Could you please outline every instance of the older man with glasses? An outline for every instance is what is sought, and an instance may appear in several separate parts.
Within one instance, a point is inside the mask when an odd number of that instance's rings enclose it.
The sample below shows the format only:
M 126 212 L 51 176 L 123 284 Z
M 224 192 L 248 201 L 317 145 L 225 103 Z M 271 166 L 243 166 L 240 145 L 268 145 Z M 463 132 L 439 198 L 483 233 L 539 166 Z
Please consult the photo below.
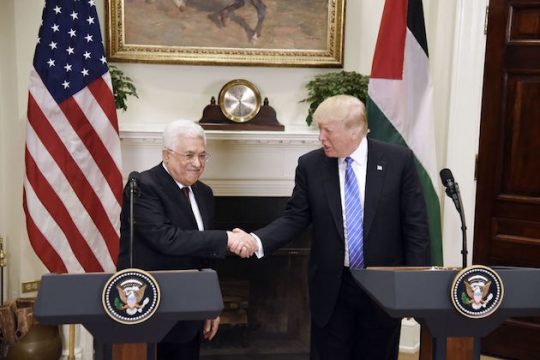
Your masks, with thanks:
M 127 185 L 124 194 L 124 202 L 121 215 L 121 239 L 118 269 L 124 269 L 132 266 L 146 270 L 168 270 L 199 269 L 211 267 L 213 259 L 224 258 L 228 249 L 237 251 L 239 255 L 245 257 L 251 254 L 257 246 L 254 242 L 242 242 L 240 234 L 219 230 L 212 230 L 214 221 L 213 191 L 199 179 L 210 156 L 206 151 L 206 139 L 203 129 L 196 123 L 184 119 L 170 123 L 164 130 L 163 137 L 162 162 L 154 167 L 141 173 L 138 179 L 139 194 L 134 204 L 134 244 L 130 255 L 129 212 L 129 190 Z M 219 318 L 204 321 L 184 321 L 177 324 L 157 346 L 157 358 L 170 360 L 175 359 L 198 359 L 201 335 L 208 340 L 212 339 L 216 333 L 219 325 Z M 131 255 L 133 263 L 129 264 Z

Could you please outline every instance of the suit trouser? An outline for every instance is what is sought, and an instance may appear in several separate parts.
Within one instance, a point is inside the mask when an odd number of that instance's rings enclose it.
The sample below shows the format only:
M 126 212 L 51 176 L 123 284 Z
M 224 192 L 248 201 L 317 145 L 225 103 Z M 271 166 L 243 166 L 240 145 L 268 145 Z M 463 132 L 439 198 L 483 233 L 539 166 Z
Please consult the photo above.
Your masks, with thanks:
M 401 325 L 401 319 L 395 319 L 388 316 L 364 291 L 355 281 L 347 267 L 343 272 L 341 286 L 335 308 L 328 323 L 322 327 L 317 326 L 313 320 L 311 328 L 311 360 L 350 360 L 371 359 L 375 360 L 392 359 L 397 359 L 399 351 L 399 341 Z
M 190 341 L 181 343 L 167 342 L 159 342 L 157 345 L 157 360 L 198 360 L 200 351 L 200 335 L 198 332 L 194 339 Z

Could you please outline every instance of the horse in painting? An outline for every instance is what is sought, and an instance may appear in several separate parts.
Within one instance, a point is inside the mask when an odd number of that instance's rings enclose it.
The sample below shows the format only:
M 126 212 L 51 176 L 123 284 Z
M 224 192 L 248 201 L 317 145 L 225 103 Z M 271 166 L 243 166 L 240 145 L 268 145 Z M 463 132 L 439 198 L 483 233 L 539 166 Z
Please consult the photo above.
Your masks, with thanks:
M 263 24 L 266 14 L 266 6 L 263 0 L 248 0 L 255 8 L 257 12 L 257 23 L 253 32 L 251 36 L 251 41 L 256 41 L 261 35 Z M 230 18 L 231 14 L 236 10 L 246 5 L 246 0 L 232 0 L 232 3 L 218 10 L 219 20 L 222 26 L 225 27 L 228 25 Z M 172 0 L 175 5 L 180 11 L 184 11 L 186 8 L 186 0 Z M 153 2 L 156 0 L 145 0 L 148 2 Z

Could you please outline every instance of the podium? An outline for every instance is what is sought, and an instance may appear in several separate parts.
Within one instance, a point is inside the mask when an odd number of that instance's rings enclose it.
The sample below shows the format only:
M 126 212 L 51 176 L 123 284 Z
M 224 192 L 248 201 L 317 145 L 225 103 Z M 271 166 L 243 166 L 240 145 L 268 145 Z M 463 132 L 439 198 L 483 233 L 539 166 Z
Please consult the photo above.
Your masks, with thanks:
M 128 343 L 152 343 L 159 342 L 178 321 L 189 320 L 203 320 L 217 317 L 223 309 L 223 303 L 217 275 L 214 270 L 205 269 L 200 271 L 194 270 L 162 271 L 149 272 L 159 285 L 161 298 L 159 306 L 151 318 L 141 323 L 131 325 L 127 325 L 114 321 L 105 313 L 102 302 L 102 296 L 103 290 L 112 273 L 58 274 L 47 274 L 42 277 L 39 291 L 34 310 L 34 315 L 40 323 L 53 325 L 68 324 L 82 324 L 93 336 L 96 343 L 101 344 Z
M 488 317 L 477 319 L 468 318 L 459 313 L 453 306 L 450 293 L 453 280 L 460 269 L 377 268 L 362 270 L 353 270 L 352 274 L 355 279 L 376 302 L 391 316 L 396 318 L 413 317 L 429 329 L 433 337 L 433 359 L 446 359 L 446 343 L 447 337 L 473 337 L 473 359 L 480 359 L 480 339 L 488 334 L 510 317 L 536 316 L 540 315 L 540 269 L 530 268 L 492 267 L 497 273 L 501 279 L 505 289 L 505 294 L 500 306 L 493 314 Z

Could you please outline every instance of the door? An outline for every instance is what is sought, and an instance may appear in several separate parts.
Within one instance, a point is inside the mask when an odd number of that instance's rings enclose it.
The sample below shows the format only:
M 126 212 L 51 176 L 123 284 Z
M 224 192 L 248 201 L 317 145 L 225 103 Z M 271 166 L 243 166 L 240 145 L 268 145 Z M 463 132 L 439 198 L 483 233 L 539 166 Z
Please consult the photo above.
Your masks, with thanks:
M 478 176 L 475 221 L 474 264 L 540 267 L 540 0 L 490 0 L 486 52 L 477 176 Z M 538 359 L 540 355 L 540 318 L 511 318 L 482 342 L 482 352 L 506 358 L 529 359 Z

